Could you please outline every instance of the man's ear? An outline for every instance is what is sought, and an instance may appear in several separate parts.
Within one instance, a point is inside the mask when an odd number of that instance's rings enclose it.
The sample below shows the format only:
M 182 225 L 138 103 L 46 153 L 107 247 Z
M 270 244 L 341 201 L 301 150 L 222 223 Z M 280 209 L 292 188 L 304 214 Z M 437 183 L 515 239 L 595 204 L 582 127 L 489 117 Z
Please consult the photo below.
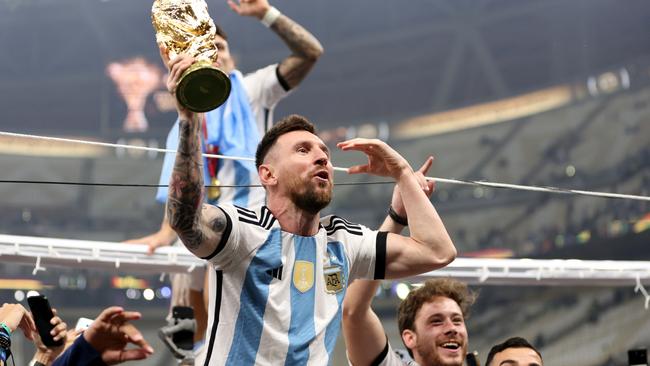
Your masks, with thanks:
M 272 186 L 277 184 L 277 178 L 275 174 L 275 171 L 271 165 L 267 164 L 263 164 L 258 168 L 258 172 L 260 179 L 263 186 Z
M 407 348 L 411 349 L 412 350 L 416 348 L 417 342 L 417 336 L 413 330 L 407 329 L 403 330 L 403 331 L 401 335 L 403 342 Z

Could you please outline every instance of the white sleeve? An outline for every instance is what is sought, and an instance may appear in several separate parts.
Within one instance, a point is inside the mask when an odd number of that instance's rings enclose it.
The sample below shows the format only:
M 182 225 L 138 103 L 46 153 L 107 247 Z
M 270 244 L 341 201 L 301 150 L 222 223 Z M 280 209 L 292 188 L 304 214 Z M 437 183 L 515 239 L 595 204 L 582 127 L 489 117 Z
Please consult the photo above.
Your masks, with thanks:
M 387 340 L 385 347 L 382 351 L 371 364 L 378 366 L 404 366 L 411 365 L 411 363 L 404 359 L 392 349 L 392 347 Z M 348 357 L 348 366 L 357 366 L 352 364 Z
M 250 102 L 252 106 L 258 105 L 266 109 L 273 109 L 278 102 L 289 94 L 290 90 L 282 85 L 277 74 L 277 64 L 273 64 L 248 74 L 244 75 L 244 85 Z
M 386 253 L 386 244 L 387 232 L 379 232 L 360 225 L 362 229 L 362 236 L 356 240 L 355 245 L 347 246 L 351 264 L 350 277 L 350 282 L 355 279 L 359 278 L 366 279 L 384 279 L 385 275 Z
M 226 226 L 222 235 L 220 241 L 214 251 L 208 256 L 201 258 L 208 261 L 218 269 L 222 270 L 227 269 L 232 262 L 238 258 L 243 258 L 251 251 L 248 247 L 256 242 L 253 240 L 244 240 L 252 234 L 246 232 L 250 230 L 250 225 L 241 225 L 238 212 L 234 205 L 226 204 L 215 206 L 224 213 L 227 221 Z
M 386 255 L 386 243 L 387 233 L 372 230 L 362 225 L 352 223 L 342 218 L 333 215 L 329 217 L 329 222 L 325 227 L 331 240 L 343 243 L 350 266 L 348 283 L 350 283 L 355 279 L 383 279 L 385 275 Z

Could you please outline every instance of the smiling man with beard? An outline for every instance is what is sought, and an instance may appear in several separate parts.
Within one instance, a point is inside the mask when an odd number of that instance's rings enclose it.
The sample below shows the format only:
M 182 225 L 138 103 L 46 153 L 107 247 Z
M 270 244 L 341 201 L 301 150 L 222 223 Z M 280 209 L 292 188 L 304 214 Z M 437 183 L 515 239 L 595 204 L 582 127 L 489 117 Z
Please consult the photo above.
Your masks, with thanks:
M 475 299 L 475 295 L 467 288 L 466 284 L 450 279 L 428 280 L 423 286 L 410 293 L 400 305 L 398 315 L 398 323 L 402 339 L 412 358 L 422 366 L 462 366 L 467 353 L 468 341 L 468 336 L 464 318 L 468 315 L 469 308 Z
M 369 163 L 348 168 L 350 174 L 366 173 L 395 179 L 410 223 L 410 236 L 372 230 L 334 215 L 320 218 L 320 212 L 332 199 L 333 169 L 328 148 L 316 134 L 314 126 L 304 117 L 293 115 L 281 120 L 265 134 L 257 149 L 256 162 L 259 178 L 267 193 L 267 205 L 255 210 L 225 204 L 217 206 L 202 204 L 203 180 L 200 143 L 201 125 L 197 115 L 177 106 L 180 118 L 179 145 L 168 195 L 167 211 L 170 223 L 188 249 L 197 256 L 209 261 L 216 273 L 211 301 L 205 365 L 329 365 L 339 331 L 343 299 L 348 283 L 358 278 L 375 279 L 407 277 L 443 267 L 455 258 L 456 250 L 440 218 L 424 192 L 424 185 L 405 159 L 384 142 L 377 140 L 355 139 L 339 143 L 338 147 L 344 151 L 360 151 L 367 156 Z M 176 80 L 186 67 L 172 60 L 169 65 L 171 78 Z
M 405 361 L 393 351 L 387 340 L 380 320 L 370 307 L 371 302 L 379 281 L 358 281 L 351 285 L 345 299 L 343 324 L 348 357 L 351 365 L 356 366 L 378 365 L 383 366 L 463 366 L 468 348 L 468 335 L 464 320 L 469 314 L 469 310 L 476 298 L 476 294 L 469 290 L 466 284 L 447 278 L 427 280 L 422 287 L 410 292 L 406 299 L 399 305 L 398 322 L 401 337 L 413 361 Z

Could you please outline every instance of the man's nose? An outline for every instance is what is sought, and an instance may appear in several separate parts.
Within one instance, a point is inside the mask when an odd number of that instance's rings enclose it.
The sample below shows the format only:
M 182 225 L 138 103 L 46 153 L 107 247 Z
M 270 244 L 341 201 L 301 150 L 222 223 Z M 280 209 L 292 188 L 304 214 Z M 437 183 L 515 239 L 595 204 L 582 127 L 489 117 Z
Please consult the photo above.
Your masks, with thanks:
M 328 161 L 327 157 L 320 157 L 316 159 L 315 164 L 318 165 L 326 166 L 328 162 Z
M 327 165 L 329 159 L 326 153 L 320 150 L 316 150 L 315 153 L 315 164 L 319 165 L 323 165 L 323 166 Z
M 454 334 L 458 333 L 457 326 L 454 322 L 450 320 L 446 320 L 444 324 L 444 328 L 445 334 Z

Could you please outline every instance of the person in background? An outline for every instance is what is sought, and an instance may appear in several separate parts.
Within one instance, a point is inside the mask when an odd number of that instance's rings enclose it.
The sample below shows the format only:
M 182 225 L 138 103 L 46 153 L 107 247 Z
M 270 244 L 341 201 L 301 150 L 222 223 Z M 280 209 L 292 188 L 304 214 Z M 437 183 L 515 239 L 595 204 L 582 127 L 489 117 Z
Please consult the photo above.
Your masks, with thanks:
M 122 307 L 113 306 L 103 310 L 87 329 L 53 362 L 51 366 L 80 366 L 113 365 L 128 361 L 144 360 L 154 353 L 153 349 L 143 337 L 140 331 L 130 322 L 141 318 L 141 314 L 137 312 L 125 311 Z M 135 348 L 126 347 L 130 344 L 135 345 Z
M 33 319 L 28 311 L 21 304 L 12 304 L 4 303 L 0 309 L 0 366 L 4 366 L 8 357 L 11 355 L 11 337 L 15 330 L 20 328 L 28 340 L 33 340 L 33 333 L 37 330 Z
M 343 327 L 348 357 L 351 365 L 358 366 L 378 365 L 387 366 L 463 366 L 467 352 L 469 339 L 465 321 L 476 295 L 468 289 L 466 284 L 450 279 L 433 279 L 425 282 L 423 286 L 411 291 L 407 297 L 400 305 L 398 315 L 398 324 L 402 340 L 413 360 L 404 360 L 392 349 L 379 319 L 370 307 L 371 300 L 376 292 L 376 284 L 370 284 L 359 281 L 352 284 L 349 289 L 344 303 Z
M 512 337 L 501 343 L 493 346 L 488 355 L 486 361 L 486 366 L 543 366 L 542 354 L 524 338 L 520 337 Z

